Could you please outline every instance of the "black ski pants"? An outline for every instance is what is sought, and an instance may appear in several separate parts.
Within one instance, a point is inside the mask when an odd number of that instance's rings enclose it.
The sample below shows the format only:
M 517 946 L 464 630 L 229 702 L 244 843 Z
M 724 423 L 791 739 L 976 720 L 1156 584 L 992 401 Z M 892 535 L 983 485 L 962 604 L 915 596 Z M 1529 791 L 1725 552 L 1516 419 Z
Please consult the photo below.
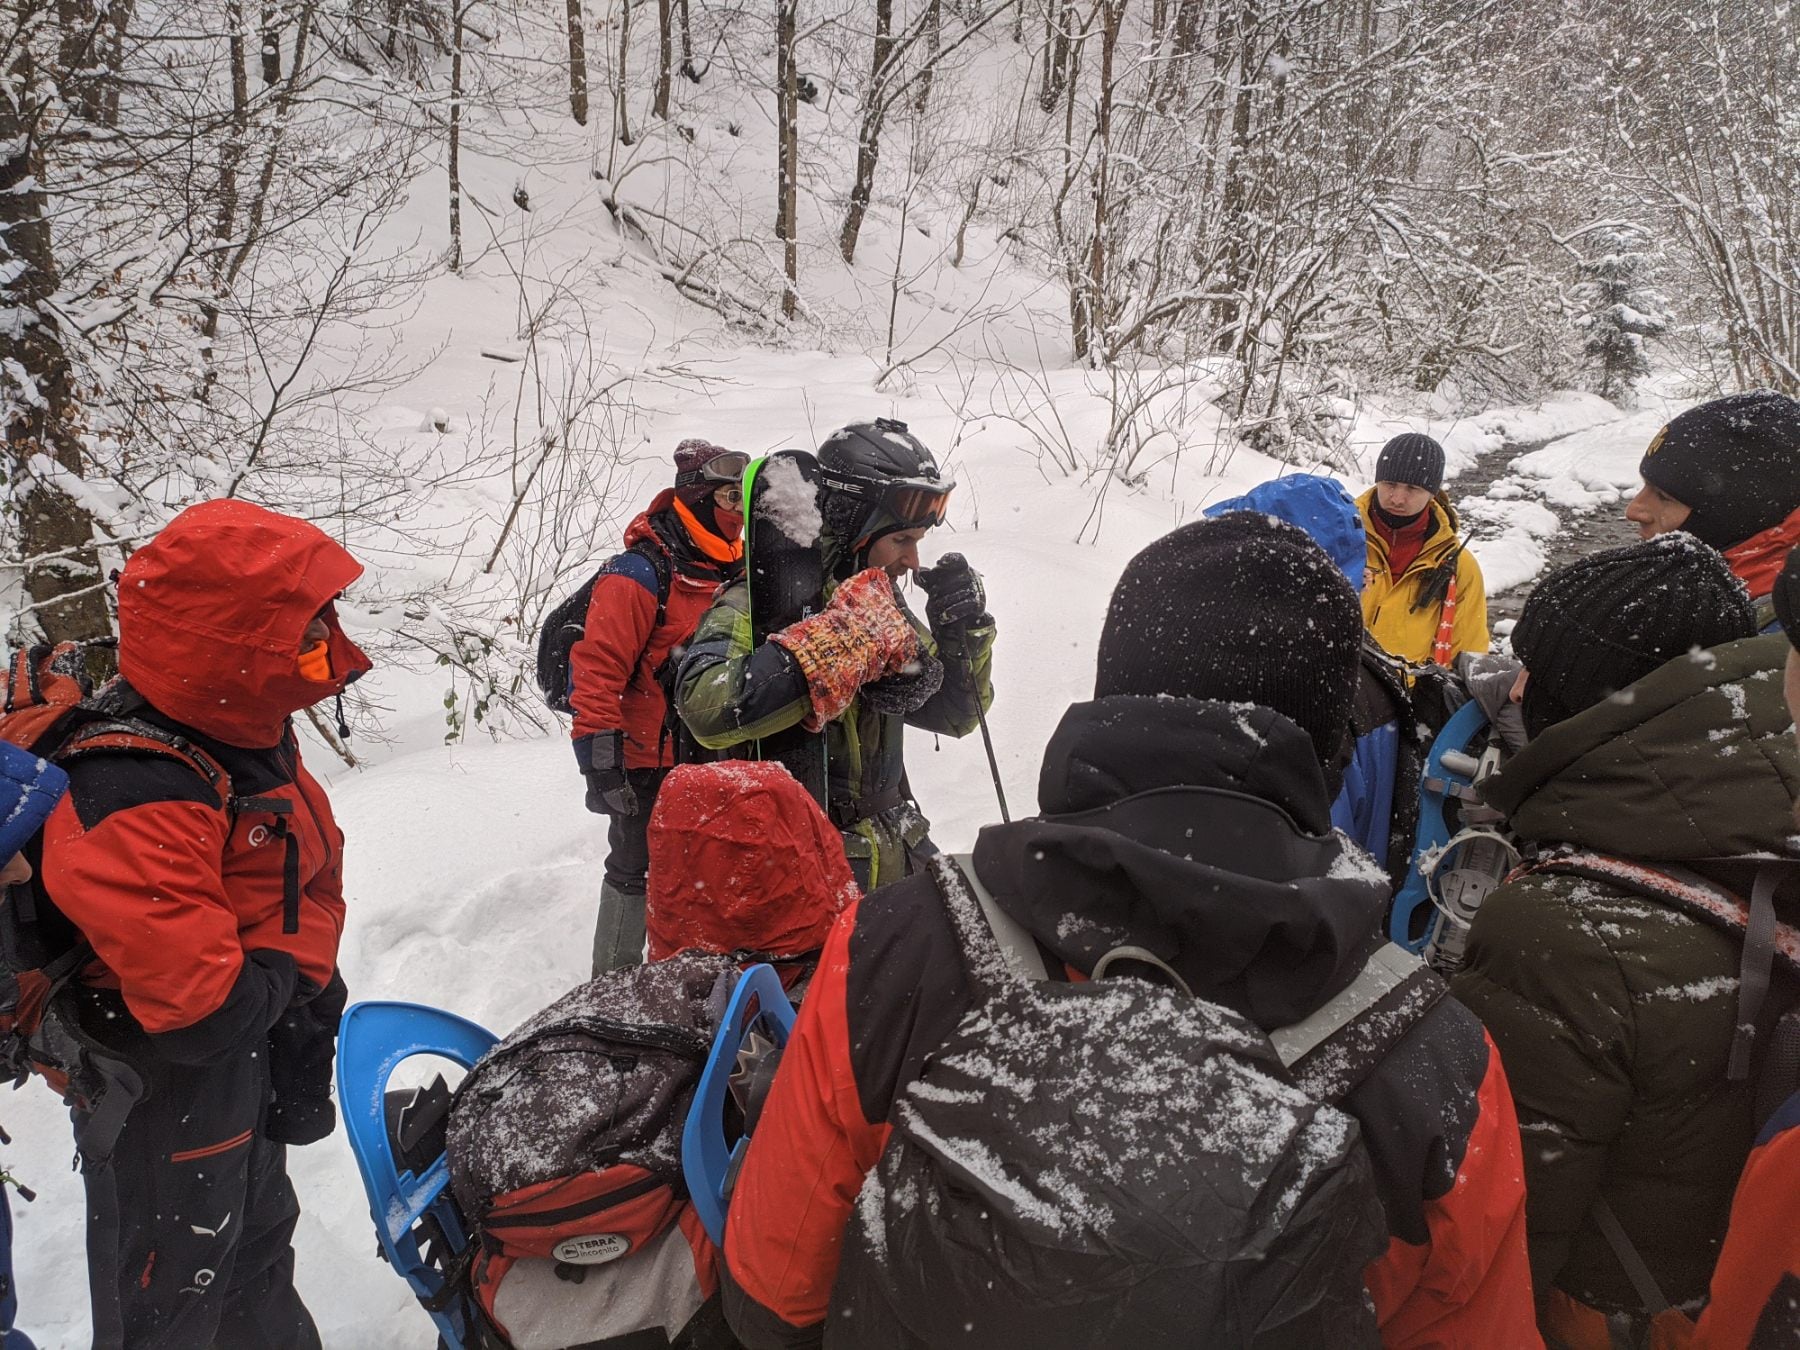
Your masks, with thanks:
M 286 1148 L 262 1136 L 269 1094 L 268 1055 L 260 1044 L 204 1067 L 175 1064 L 148 1052 L 133 1053 L 127 1060 L 147 1088 L 111 1141 L 103 1110 L 73 1112 L 88 1203 L 87 1243 L 95 1348 L 102 1350 L 318 1350 L 321 1340 L 293 1284 L 294 1258 L 291 1241 L 300 1208 L 286 1169 Z
M 627 769 L 626 776 L 637 797 L 638 810 L 630 816 L 609 815 L 607 836 L 609 852 L 603 867 L 603 880 L 626 895 L 641 896 L 646 892 L 648 864 L 647 828 L 657 795 L 669 769 Z

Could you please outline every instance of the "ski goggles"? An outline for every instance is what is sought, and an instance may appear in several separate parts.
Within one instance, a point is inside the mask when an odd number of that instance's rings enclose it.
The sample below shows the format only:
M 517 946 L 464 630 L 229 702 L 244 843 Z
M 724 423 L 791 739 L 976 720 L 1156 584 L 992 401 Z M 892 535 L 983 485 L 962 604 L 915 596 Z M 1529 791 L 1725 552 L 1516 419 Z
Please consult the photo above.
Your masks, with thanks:
M 821 469 L 818 481 L 829 490 L 860 499 L 867 508 L 866 520 L 891 519 L 901 528 L 926 528 L 943 523 L 947 516 L 948 502 L 955 485 L 954 480 L 914 478 L 908 479 L 871 478 Z
M 710 458 L 698 468 L 682 471 L 676 475 L 675 485 L 678 489 L 705 483 L 718 486 L 739 485 L 751 461 L 749 453 L 738 451 L 726 451 Z

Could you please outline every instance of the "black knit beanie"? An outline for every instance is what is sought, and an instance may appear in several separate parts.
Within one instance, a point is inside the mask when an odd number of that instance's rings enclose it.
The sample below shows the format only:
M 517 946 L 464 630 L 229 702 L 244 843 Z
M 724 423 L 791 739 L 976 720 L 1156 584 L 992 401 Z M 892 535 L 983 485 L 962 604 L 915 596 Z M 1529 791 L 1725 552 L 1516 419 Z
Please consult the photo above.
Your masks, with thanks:
M 1530 594 L 1511 638 L 1514 651 L 1529 672 L 1522 710 L 1527 729 L 1532 736 L 1605 700 L 1679 655 L 1755 635 L 1755 612 L 1745 588 L 1718 552 L 1682 531 L 1590 555 L 1547 575 Z
M 1333 764 L 1343 742 L 1357 685 L 1362 625 L 1360 602 L 1341 569 L 1300 529 L 1259 512 L 1235 512 L 1181 527 L 1150 544 L 1129 562 L 1113 594 L 1099 643 L 1095 695 L 1165 695 L 1261 705 L 1287 716 L 1310 735 L 1321 765 Z
M 1656 434 L 1638 467 L 1643 480 L 1692 510 L 1681 528 L 1717 549 L 1728 549 L 1775 525 L 1800 508 L 1800 402 L 1772 391 L 1756 391 L 1719 398 L 1682 413 Z
M 1378 457 L 1374 481 L 1398 483 L 1420 487 L 1436 495 L 1442 488 L 1445 465 L 1445 453 L 1442 446 L 1433 438 L 1422 433 L 1408 432 L 1394 437 L 1385 444 Z
M 1789 552 L 1787 560 L 1774 585 L 1771 597 L 1777 618 L 1790 643 L 1800 650 L 1800 548 Z

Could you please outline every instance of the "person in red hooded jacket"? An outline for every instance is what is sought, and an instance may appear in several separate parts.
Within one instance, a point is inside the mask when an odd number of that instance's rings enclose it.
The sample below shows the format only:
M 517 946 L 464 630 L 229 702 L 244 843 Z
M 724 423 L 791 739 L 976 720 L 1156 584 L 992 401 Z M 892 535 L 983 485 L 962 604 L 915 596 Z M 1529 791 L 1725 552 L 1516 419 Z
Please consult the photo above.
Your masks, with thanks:
M 304 767 L 290 715 L 340 692 L 371 665 L 339 627 L 332 602 L 363 570 L 352 555 L 313 525 L 237 500 L 218 500 L 185 509 L 127 563 L 119 584 L 119 677 L 96 697 L 124 725 L 150 729 L 64 758 L 71 787 L 44 827 L 42 879 L 46 895 L 93 949 L 94 960 L 59 998 L 55 1014 L 103 1075 L 104 1089 L 77 1099 L 72 1116 L 88 1200 L 87 1244 L 95 1346 L 318 1347 L 320 1338 L 292 1282 L 298 1201 L 286 1171 L 285 1146 L 322 1139 L 336 1124 L 329 1093 L 336 1027 L 347 995 L 336 962 L 344 921 L 342 837 L 323 789 Z
M 687 949 L 773 963 L 794 998 L 805 988 L 838 913 L 860 896 L 838 832 L 817 802 L 782 764 L 772 761 L 731 761 L 679 766 L 665 779 L 647 830 L 649 866 L 646 913 L 649 960 L 661 960 Z
M 594 584 L 583 634 L 570 650 L 574 755 L 587 784 L 587 809 L 609 817 L 608 843 L 592 957 L 593 974 L 640 963 L 645 938 L 646 830 L 659 788 L 676 756 L 675 738 L 666 732 L 667 700 L 659 674 L 688 641 L 722 585 L 737 578 L 742 562 L 742 477 L 749 457 L 696 438 L 677 446 L 675 487 L 662 491 L 627 529 L 624 550 L 604 564 Z

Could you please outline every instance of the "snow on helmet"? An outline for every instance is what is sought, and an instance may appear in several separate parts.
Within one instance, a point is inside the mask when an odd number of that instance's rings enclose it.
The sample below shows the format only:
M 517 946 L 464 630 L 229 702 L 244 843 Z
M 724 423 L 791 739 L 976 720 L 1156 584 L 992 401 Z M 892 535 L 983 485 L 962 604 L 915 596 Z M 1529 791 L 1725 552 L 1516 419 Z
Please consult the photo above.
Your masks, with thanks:
M 881 418 L 844 427 L 827 437 L 818 451 L 820 500 L 826 535 L 858 562 L 881 536 L 903 529 L 929 527 L 943 522 L 954 481 L 943 476 L 932 454 L 901 420 Z

